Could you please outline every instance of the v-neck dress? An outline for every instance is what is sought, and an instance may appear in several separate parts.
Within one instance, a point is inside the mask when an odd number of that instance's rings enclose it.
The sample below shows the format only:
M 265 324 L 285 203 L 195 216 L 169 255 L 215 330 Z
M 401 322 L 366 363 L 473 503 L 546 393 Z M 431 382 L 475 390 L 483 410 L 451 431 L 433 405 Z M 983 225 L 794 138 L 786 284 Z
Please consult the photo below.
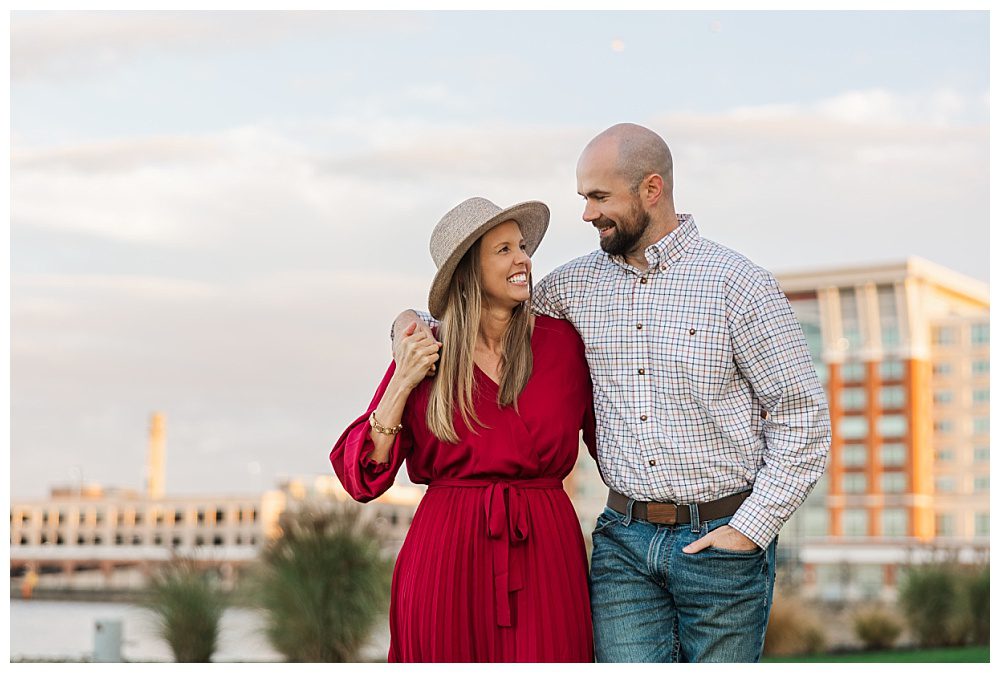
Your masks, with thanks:
M 538 315 L 532 334 L 533 372 L 516 405 L 502 409 L 497 402 L 498 385 L 477 367 L 474 406 L 484 426 L 471 433 L 456 411 L 454 422 L 458 443 L 440 442 L 427 428 L 426 413 L 432 379 L 424 380 L 409 396 L 402 419 L 403 426 L 385 463 L 372 461 L 368 417 L 380 401 L 395 370 L 391 363 L 367 410 L 346 429 L 329 456 L 334 469 L 350 496 L 364 503 L 387 491 L 404 460 L 412 482 L 428 485 L 397 558 L 391 587 L 389 662 L 592 662 L 593 642 L 584 540 L 574 508 L 561 483 L 577 461 L 581 428 L 592 456 L 595 452 L 592 389 L 582 341 L 570 323 Z

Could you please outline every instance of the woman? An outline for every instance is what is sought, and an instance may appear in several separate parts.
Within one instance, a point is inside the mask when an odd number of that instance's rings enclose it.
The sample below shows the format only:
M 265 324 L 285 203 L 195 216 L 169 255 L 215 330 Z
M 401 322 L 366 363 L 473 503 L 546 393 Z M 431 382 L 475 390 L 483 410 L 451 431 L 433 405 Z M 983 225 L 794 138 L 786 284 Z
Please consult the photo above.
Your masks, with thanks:
M 561 483 L 576 463 L 580 428 L 594 453 L 591 385 L 581 340 L 569 323 L 530 313 L 531 260 L 548 224 L 549 208 L 537 201 L 502 209 L 484 198 L 471 198 L 445 214 L 431 236 L 431 251 L 438 268 L 429 294 L 429 310 L 440 322 L 436 338 L 407 331 L 395 363 L 391 363 L 367 411 L 346 429 L 329 455 L 336 473 L 351 496 L 364 503 L 387 491 L 404 459 L 412 482 L 429 484 L 397 558 L 391 590 L 389 662 L 476 662 L 593 661 L 593 647 L 585 550 L 579 522 Z M 434 365 L 438 374 L 426 377 Z

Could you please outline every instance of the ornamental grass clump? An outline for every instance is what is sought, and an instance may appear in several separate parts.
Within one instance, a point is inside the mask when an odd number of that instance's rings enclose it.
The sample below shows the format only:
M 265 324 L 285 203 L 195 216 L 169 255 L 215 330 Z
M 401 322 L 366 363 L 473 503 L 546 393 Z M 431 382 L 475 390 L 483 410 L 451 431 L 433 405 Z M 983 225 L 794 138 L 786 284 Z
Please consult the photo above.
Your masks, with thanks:
M 855 633 L 866 649 L 871 650 L 882 650 L 892 648 L 896 641 L 902 633 L 904 626 L 900 619 L 892 612 L 883 606 L 877 605 L 860 610 L 855 614 L 853 622 Z
M 167 565 L 153 575 L 148 586 L 150 594 L 139 604 L 154 615 L 156 634 L 165 641 L 171 650 L 176 662 L 209 662 L 217 647 L 220 630 L 220 623 L 227 604 L 227 596 L 218 585 L 214 572 L 207 572 L 198 566 L 194 560 L 175 556 Z
M 362 521 L 359 506 L 348 504 L 329 507 L 308 506 L 282 514 L 279 523 L 282 533 L 266 547 L 250 581 L 252 602 L 265 612 L 265 633 L 273 648 L 292 662 L 352 662 L 357 660 L 377 621 L 385 615 L 388 604 L 392 563 L 382 555 L 382 536 L 373 523 Z
M 795 597 L 781 594 L 775 592 L 771 611 L 766 631 L 763 652 L 765 656 L 787 656 L 819 653 L 826 649 L 826 638 L 821 620 L 817 613 L 804 602 Z
M 953 563 L 935 563 L 908 567 L 899 588 L 898 599 L 900 610 L 906 617 L 911 632 L 921 647 L 943 647 L 964 645 L 969 639 L 973 621 L 982 622 L 982 616 L 974 613 L 974 601 L 970 587 L 971 573 Z M 985 616 L 988 635 L 988 602 Z

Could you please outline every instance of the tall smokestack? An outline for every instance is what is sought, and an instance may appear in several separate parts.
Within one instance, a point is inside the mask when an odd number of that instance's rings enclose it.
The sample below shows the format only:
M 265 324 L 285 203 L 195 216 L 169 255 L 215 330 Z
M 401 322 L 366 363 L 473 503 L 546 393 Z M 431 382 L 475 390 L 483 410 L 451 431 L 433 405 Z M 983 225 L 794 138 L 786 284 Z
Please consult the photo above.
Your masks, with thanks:
M 149 438 L 149 448 L 147 470 L 147 494 L 152 499 L 161 499 L 164 495 L 165 473 L 165 416 L 159 412 L 153 412 L 151 419 Z

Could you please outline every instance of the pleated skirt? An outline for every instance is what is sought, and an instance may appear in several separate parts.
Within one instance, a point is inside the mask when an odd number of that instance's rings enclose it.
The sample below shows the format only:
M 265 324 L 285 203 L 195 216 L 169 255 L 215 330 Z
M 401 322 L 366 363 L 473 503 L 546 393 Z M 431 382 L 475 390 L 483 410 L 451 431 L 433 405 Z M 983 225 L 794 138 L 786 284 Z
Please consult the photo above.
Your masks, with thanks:
M 527 515 L 528 535 L 511 552 L 516 558 L 521 588 L 509 593 L 510 626 L 499 624 L 495 573 L 497 541 L 489 538 L 487 517 L 483 505 L 483 488 L 430 488 L 422 500 L 397 559 L 391 586 L 389 662 L 593 662 L 593 639 L 584 540 L 571 502 L 563 489 L 526 489 L 521 492 Z

